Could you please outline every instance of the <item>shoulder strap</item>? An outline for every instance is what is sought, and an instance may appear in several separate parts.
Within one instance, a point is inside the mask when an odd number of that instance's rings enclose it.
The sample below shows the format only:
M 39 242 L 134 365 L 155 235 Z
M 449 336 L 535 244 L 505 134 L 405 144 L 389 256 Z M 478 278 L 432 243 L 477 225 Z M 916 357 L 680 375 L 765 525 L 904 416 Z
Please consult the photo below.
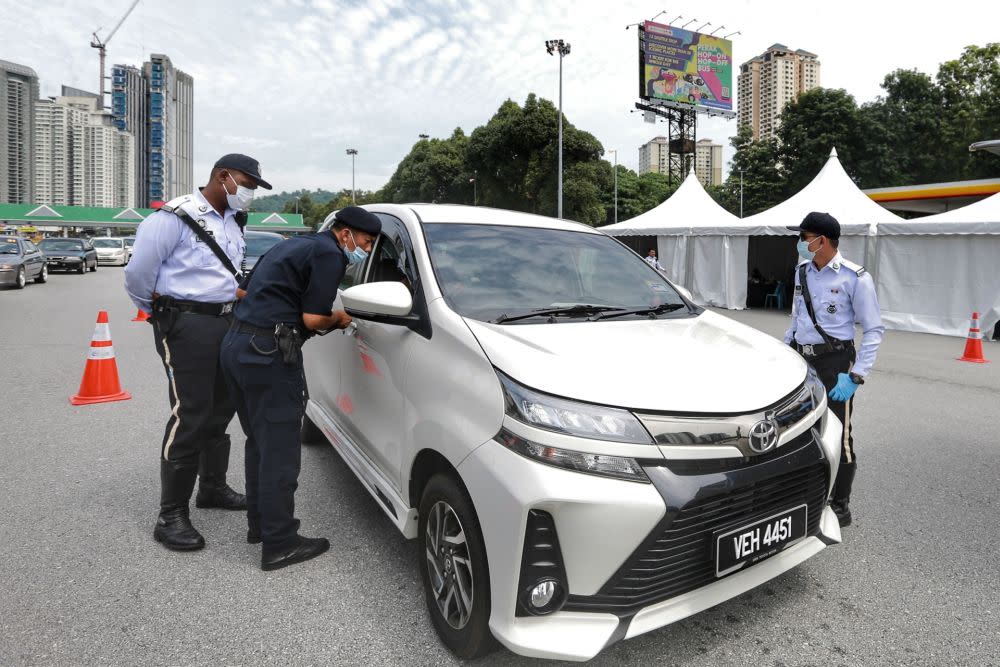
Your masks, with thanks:
M 806 274 L 808 263 L 802 263 L 799 268 L 799 284 L 801 288 L 801 295 L 805 303 L 806 309 L 810 319 L 816 330 L 827 344 L 833 344 L 834 340 L 818 323 L 815 315 L 807 282 L 807 278 Z
M 241 281 L 242 273 L 236 269 L 231 260 L 220 247 L 215 239 L 186 212 L 181 206 L 171 208 L 171 211 L 176 215 L 188 226 L 197 237 L 209 247 L 227 270 L 233 274 L 237 281 Z

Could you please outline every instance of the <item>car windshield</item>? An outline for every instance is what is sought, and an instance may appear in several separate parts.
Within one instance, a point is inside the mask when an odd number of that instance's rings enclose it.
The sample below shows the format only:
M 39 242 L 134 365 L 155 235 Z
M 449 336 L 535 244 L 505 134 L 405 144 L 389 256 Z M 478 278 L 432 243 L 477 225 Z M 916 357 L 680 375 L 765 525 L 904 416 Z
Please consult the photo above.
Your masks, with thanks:
M 614 239 L 601 234 L 540 228 L 469 224 L 430 224 L 424 226 L 436 277 L 448 302 L 457 313 L 473 319 L 538 323 L 542 317 L 588 318 L 598 313 L 623 309 L 644 311 L 624 315 L 622 319 L 656 316 L 647 311 L 689 313 L 683 299 L 659 273 Z M 529 315 L 534 310 L 540 311 L 536 318 Z
M 40 247 L 46 250 L 66 251 L 73 250 L 83 250 L 83 245 L 82 241 L 69 239 L 52 239 L 45 239 L 40 242 Z
M 260 237 L 247 235 L 246 240 L 246 256 L 255 257 L 260 257 L 276 244 L 281 242 L 283 239 L 279 237 L 277 238 L 268 236 Z
M 16 241 L 5 240 L 7 241 L 0 241 L 0 254 L 19 254 L 18 247 Z
M 93 246 L 100 248 L 122 248 L 122 243 L 121 239 L 107 238 L 97 238 L 93 239 Z

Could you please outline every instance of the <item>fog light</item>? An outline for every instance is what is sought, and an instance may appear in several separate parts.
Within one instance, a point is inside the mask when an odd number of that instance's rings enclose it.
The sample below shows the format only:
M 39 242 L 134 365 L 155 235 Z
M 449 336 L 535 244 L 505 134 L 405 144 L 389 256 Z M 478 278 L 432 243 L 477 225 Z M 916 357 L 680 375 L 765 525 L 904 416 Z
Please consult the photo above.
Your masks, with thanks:
M 552 600 L 557 590 L 557 586 L 556 582 L 550 580 L 544 581 L 536 585 L 530 592 L 530 600 L 531 604 L 534 608 L 539 609 L 546 607 Z

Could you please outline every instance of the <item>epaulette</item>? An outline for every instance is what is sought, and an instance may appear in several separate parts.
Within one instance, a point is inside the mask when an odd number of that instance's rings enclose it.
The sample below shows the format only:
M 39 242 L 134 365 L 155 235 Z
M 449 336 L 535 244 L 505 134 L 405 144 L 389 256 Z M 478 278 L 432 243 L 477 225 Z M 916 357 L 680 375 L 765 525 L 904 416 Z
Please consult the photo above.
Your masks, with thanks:
M 178 197 L 177 197 L 162 205 L 159 210 L 170 212 L 174 212 L 175 210 L 191 200 L 191 195 L 183 195 Z
M 859 277 L 863 276 L 866 272 L 866 269 L 862 266 L 853 262 L 846 260 L 842 260 L 842 265 L 855 273 Z

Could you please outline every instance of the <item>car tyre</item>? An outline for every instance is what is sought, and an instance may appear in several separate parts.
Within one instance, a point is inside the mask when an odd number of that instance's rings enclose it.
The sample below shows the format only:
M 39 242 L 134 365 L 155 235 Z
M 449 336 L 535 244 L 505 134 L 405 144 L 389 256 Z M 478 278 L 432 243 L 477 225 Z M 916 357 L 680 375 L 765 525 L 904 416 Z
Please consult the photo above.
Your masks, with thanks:
M 26 272 L 25 267 L 21 266 L 18 271 L 18 272 L 15 284 L 15 289 L 23 289 L 26 284 Z
M 86 259 L 84 259 L 79 268 L 79 272 L 81 275 L 85 274 L 85 273 L 87 269 L 87 264 Z
M 35 279 L 36 284 L 42 284 L 47 282 L 48 274 L 48 269 L 46 264 L 43 264 L 42 268 L 39 274 Z
M 311 419 L 306 413 L 303 417 L 300 432 L 300 439 L 303 445 L 317 445 L 327 442 L 325 435 L 322 431 Z
M 98 268 L 98 263 L 96 259 L 90 268 L 91 273 L 92 272 L 97 272 Z
M 469 495 L 454 474 L 439 473 L 433 476 L 424 488 L 419 508 L 418 538 L 419 542 L 418 565 L 422 577 L 428 611 L 437 634 L 445 645 L 460 658 L 469 660 L 481 657 L 496 649 L 498 645 L 489 628 L 489 619 L 491 608 L 488 563 L 478 519 Z

